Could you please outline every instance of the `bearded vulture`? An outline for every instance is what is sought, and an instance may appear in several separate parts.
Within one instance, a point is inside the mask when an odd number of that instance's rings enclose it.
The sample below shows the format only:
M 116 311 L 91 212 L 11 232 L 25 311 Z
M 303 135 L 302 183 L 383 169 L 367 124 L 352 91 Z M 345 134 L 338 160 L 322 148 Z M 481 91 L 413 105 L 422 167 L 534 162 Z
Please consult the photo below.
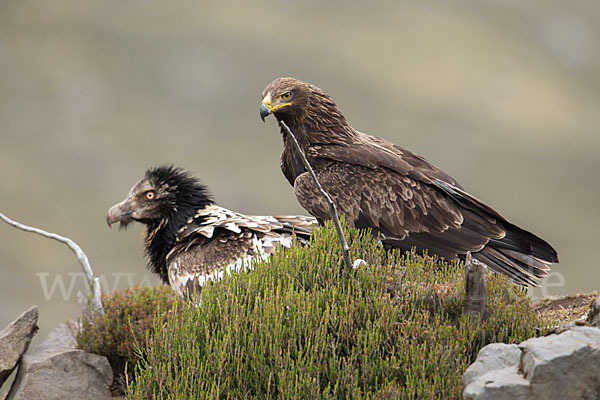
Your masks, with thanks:
M 202 286 L 212 279 L 220 279 L 224 273 L 249 268 L 254 260 L 267 260 L 280 245 L 289 248 L 296 240 L 306 245 L 313 229 L 318 224 L 314 218 L 301 216 L 249 216 L 218 206 L 212 199 L 206 187 L 188 172 L 173 166 L 161 166 L 147 170 L 143 178 L 134 185 L 125 199 L 109 209 L 107 216 L 108 226 L 120 221 L 120 227 L 125 227 L 134 220 L 146 226 L 143 235 L 146 254 L 149 260 L 148 268 L 160 277 L 163 282 L 169 284 L 178 295 L 186 298 L 194 291 L 199 292 Z

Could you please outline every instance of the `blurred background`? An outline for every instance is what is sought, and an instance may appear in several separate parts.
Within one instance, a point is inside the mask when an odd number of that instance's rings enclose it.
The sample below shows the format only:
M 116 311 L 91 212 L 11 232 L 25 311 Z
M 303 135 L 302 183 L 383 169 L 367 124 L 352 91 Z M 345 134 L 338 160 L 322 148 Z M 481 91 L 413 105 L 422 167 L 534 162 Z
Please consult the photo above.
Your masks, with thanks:
M 73 238 L 85 250 L 96 273 L 102 276 L 107 288 L 126 288 L 130 282 L 159 283 L 146 271 L 138 225 L 123 231 L 106 227 L 106 209 L 122 199 L 149 166 L 174 162 L 196 173 L 212 190 L 220 205 L 248 214 L 304 213 L 279 169 L 281 138 L 273 117 L 262 123 L 258 115 L 261 90 L 276 77 L 291 76 L 316 84 L 331 95 L 354 127 L 416 151 L 459 180 L 465 188 L 519 225 L 538 234 L 557 248 L 561 261 L 543 287 L 530 293 L 536 297 L 600 289 L 600 272 L 593 254 L 599 244 L 600 102 L 600 3 L 593 1 L 533 1 L 383 2 L 260 1 L 215 2 L 136 0 L 2 0 L 0 8 L 0 211 L 19 221 Z M 79 316 L 76 292 L 85 288 L 82 271 L 73 254 L 64 245 L 0 224 L 0 329 L 34 303 L 40 306 L 38 342 L 59 322 Z

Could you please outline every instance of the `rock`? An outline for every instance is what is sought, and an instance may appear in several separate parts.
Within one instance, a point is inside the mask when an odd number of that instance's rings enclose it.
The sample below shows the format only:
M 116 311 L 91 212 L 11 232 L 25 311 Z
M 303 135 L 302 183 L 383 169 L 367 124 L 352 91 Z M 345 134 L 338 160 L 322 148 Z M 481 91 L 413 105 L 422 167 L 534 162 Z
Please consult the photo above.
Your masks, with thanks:
M 33 306 L 22 314 L 13 322 L 0 332 L 0 388 L 11 374 L 21 357 L 27 350 L 33 337 L 38 329 L 37 323 L 38 317 L 38 310 L 37 306 Z
M 589 313 L 587 317 L 587 321 L 590 325 L 598 327 L 600 327 L 600 295 L 592 304 Z
M 463 387 L 467 386 L 475 379 L 489 371 L 495 371 L 518 364 L 521 356 L 521 351 L 516 344 L 492 343 L 482 348 L 479 353 L 475 362 L 467 369 L 463 375 L 462 380 Z
M 501 400 L 533 398 L 530 394 L 528 382 L 518 371 L 517 365 L 496 370 L 486 371 L 475 379 L 463 390 L 463 399 L 475 399 L 479 400 L 488 399 Z
M 76 344 L 77 324 L 71 321 L 59 325 L 50 333 L 45 341 L 34 349 L 23 355 L 17 376 L 9 393 L 5 400 L 68 399 L 112 399 L 110 388 L 113 379 L 112 370 L 106 358 L 74 348 Z
M 467 370 L 463 376 L 463 399 L 511 399 L 515 398 L 542 399 L 596 399 L 600 397 L 600 329 L 593 327 L 575 327 L 562 333 L 526 340 L 518 346 L 502 344 L 492 344 L 484 347 L 479 353 L 476 361 Z
M 29 353 L 26 354 L 28 356 L 35 354 L 51 353 L 69 349 L 75 349 L 77 342 L 76 338 L 79 330 L 78 324 L 74 321 L 70 320 L 69 321 L 59 324 L 55 329 L 50 332 L 45 340 Z
M 596 399 L 600 397 L 600 329 L 591 327 L 578 327 L 561 333 L 563 334 L 530 339 L 524 342 L 519 346 L 524 350 L 521 359 L 521 365 L 525 376 L 537 393 L 544 394 L 544 398 L 556 398 L 560 392 L 560 398 L 587 399 Z

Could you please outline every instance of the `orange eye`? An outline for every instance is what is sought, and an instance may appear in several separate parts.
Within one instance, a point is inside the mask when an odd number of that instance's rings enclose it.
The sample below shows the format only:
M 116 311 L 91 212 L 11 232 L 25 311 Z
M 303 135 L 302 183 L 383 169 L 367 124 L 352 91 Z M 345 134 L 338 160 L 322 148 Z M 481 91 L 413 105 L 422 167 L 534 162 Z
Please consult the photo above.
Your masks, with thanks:
M 148 191 L 147 193 L 146 191 L 145 198 L 148 200 L 153 200 L 155 197 L 155 192 L 153 191 Z

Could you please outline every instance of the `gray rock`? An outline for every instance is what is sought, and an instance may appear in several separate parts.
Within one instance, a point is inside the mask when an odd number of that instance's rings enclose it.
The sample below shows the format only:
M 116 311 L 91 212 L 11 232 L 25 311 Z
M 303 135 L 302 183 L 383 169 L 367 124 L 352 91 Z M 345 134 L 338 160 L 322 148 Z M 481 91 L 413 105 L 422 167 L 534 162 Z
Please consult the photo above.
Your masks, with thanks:
M 575 327 L 559 334 L 526 340 L 518 346 L 502 344 L 492 344 L 485 347 L 479 353 L 476 361 L 467 370 L 463 376 L 463 399 L 512 399 L 516 398 L 539 399 L 600 399 L 600 329 L 593 327 Z
M 506 400 L 532 398 L 528 381 L 522 375 L 518 373 L 517 363 L 516 365 L 495 370 L 483 371 L 483 373 L 471 381 L 468 386 L 464 386 L 463 399 L 475 399 L 479 400 L 483 399 Z
M 576 327 L 560 334 L 530 339 L 520 344 L 523 351 L 521 358 L 521 364 L 524 376 L 534 388 L 536 393 L 544 394 L 544 398 L 558 398 L 556 394 L 560 393 L 562 399 L 596 399 L 600 397 L 600 329 L 592 327 Z
M 46 354 L 55 353 L 63 350 L 72 349 L 76 347 L 77 342 L 76 338 L 79 330 L 78 324 L 74 321 L 70 320 L 60 324 L 49 333 L 45 340 L 31 351 L 27 353 L 27 357 L 34 355 L 40 356 Z
M 77 325 L 73 322 L 68 322 L 59 325 L 50 333 L 45 341 L 34 349 L 24 355 L 16 378 L 6 400 L 69 399 L 112 399 L 110 388 L 113 378 L 111 367 L 106 358 L 74 348 L 76 341 Z
M 38 310 L 37 306 L 33 306 L 22 314 L 8 326 L 0 332 L 0 388 L 11 374 L 21 357 L 27 350 L 33 337 L 38 329 L 37 323 L 38 317 Z
M 587 317 L 587 321 L 590 325 L 598 327 L 600 327 L 600 295 L 592 304 L 589 313 Z
M 513 366 L 518 364 L 521 356 L 521 351 L 518 346 L 514 344 L 492 343 L 482 348 L 478 354 L 475 362 L 467 369 L 463 375 L 462 380 L 463 387 L 467 386 L 480 376 L 489 371 L 494 371 L 502 369 L 506 367 Z

